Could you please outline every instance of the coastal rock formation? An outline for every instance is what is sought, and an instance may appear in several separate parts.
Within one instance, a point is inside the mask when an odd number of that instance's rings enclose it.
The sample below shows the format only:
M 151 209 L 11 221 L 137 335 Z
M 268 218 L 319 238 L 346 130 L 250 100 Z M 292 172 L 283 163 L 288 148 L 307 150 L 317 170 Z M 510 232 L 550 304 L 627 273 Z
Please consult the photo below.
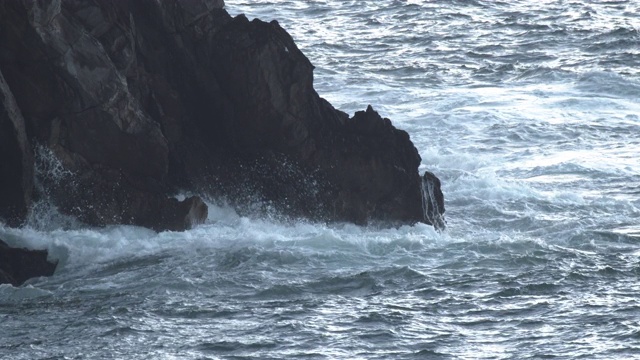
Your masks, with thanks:
M 31 250 L 11 247 L 0 239 L 0 284 L 10 284 L 14 286 L 18 286 L 22 284 L 27 280 L 31 278 L 43 276 L 49 276 L 53 275 L 58 262 L 51 262 L 47 260 L 48 253 L 44 250 Z
M 423 209 L 425 218 L 425 222 L 432 224 L 438 230 L 444 230 L 446 227 L 446 222 L 444 218 L 445 209 L 444 204 L 444 197 L 441 188 L 440 180 L 432 173 L 428 171 L 424 173 L 422 180 L 422 189 Z
M 34 170 L 33 157 L 27 136 L 23 117 L 7 84 L 0 70 L 0 218 L 4 219 L 11 225 L 16 225 L 26 216 L 32 195 Z
M 126 78 L 129 62 L 127 49 L 108 43 L 111 38 L 107 35 L 121 28 L 119 21 L 127 21 L 131 18 L 125 13 L 118 14 L 116 4 L 67 1 L 34 2 L 25 0 L 0 3 L 1 28 L 0 69 L 6 75 L 7 93 L 12 94 L 26 121 L 27 134 L 31 144 L 43 144 L 52 150 L 67 171 L 75 176 L 64 181 L 48 178 L 40 179 L 47 190 L 47 194 L 62 211 L 76 216 L 89 224 L 102 225 L 117 223 L 141 225 L 160 230 L 183 230 L 206 219 L 206 211 L 191 212 L 191 204 L 182 204 L 166 195 L 169 189 L 166 180 L 169 164 L 168 142 L 159 123 L 150 118 L 130 89 Z M 133 39 L 133 24 L 129 24 L 128 38 Z M 101 43 L 99 34 L 108 39 Z
M 288 216 L 299 216 L 325 221 L 412 223 L 425 220 L 418 166 L 421 160 L 407 133 L 397 129 L 370 107 L 350 118 L 319 97 L 313 88 L 313 66 L 277 22 L 250 21 L 242 15 L 232 18 L 224 9 L 223 0 L 47 1 L 18 0 L 0 3 L 0 70 L 6 80 L 0 81 L 3 110 L 0 114 L 1 139 L 0 156 L 7 161 L 7 194 L 0 193 L 0 200 L 11 213 L 0 213 L 1 218 L 23 219 L 31 201 L 34 161 L 29 150 L 34 146 L 45 147 L 63 167 L 66 179 L 36 171 L 41 188 L 36 196 L 46 196 L 63 211 L 93 225 L 136 224 L 159 230 L 183 230 L 207 219 L 206 204 L 196 196 L 180 202 L 166 195 L 182 190 L 230 202 L 240 211 L 273 210 Z

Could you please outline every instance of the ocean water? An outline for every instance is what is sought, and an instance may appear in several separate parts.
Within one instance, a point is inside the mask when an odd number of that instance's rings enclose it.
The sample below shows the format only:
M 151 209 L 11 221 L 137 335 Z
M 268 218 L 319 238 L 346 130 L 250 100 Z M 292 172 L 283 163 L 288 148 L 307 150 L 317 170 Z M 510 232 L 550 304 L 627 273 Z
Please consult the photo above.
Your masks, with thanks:
M 352 113 L 370 105 L 409 133 L 423 159 L 420 171 L 429 169 L 441 178 L 446 201 L 448 229 L 442 234 L 423 224 L 392 229 L 241 216 L 222 202 L 211 201 L 208 222 L 186 233 L 152 231 L 135 227 L 83 228 L 44 205 L 38 208 L 26 228 L 15 229 L 0 225 L 0 236 L 11 243 L 46 249 L 61 263 L 54 277 L 30 280 L 24 287 L 0 286 L 0 359 L 271 359 L 294 358 L 343 359 L 625 359 L 640 358 L 640 58 L 640 2 L 633 0 L 520 0 L 508 1 L 474 0 L 433 1 L 405 0 L 307 0 L 268 1 L 226 0 L 228 12 L 268 20 L 277 19 L 314 64 L 316 91 L 340 109 Z

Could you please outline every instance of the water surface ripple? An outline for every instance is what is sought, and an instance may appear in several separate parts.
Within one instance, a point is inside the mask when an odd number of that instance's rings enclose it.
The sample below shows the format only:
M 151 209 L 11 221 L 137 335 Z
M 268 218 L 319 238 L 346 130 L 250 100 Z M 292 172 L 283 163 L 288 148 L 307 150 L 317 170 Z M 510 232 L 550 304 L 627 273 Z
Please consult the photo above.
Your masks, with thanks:
M 54 277 L 31 280 L 25 287 L 0 286 L 0 359 L 263 359 L 300 358 L 336 359 L 521 359 L 556 358 L 621 359 L 640 358 L 640 153 L 640 4 L 636 1 L 549 0 L 539 1 L 302 0 L 270 1 L 226 0 L 228 12 L 266 20 L 277 19 L 315 66 L 315 86 L 319 94 L 347 113 L 362 110 L 369 104 L 409 133 L 423 159 L 421 169 L 435 172 L 442 180 L 446 201 L 448 230 L 441 235 L 425 224 L 394 229 L 284 221 L 274 217 L 241 217 L 221 202 L 212 201 L 207 223 L 191 231 L 157 233 L 136 227 L 80 228 L 56 215 L 54 209 L 38 209 L 27 228 L 13 229 L 0 225 L 0 236 L 9 242 L 47 249 L 61 264 Z

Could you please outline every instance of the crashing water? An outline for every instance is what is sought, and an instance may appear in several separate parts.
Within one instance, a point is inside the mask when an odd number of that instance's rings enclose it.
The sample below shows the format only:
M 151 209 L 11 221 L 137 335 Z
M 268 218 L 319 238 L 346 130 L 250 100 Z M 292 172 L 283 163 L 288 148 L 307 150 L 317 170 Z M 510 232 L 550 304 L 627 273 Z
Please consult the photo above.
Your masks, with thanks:
M 424 174 L 421 181 L 422 206 L 425 222 L 433 225 L 435 229 L 442 231 L 446 228 L 444 217 L 445 212 L 443 195 L 440 189 L 441 184 L 438 178 L 432 173 L 427 171 Z
M 312 358 L 601 358 L 640 358 L 640 160 L 640 3 L 633 0 L 600 1 L 582 0 L 514 1 L 458 0 L 445 2 L 384 0 L 252 1 L 226 0 L 228 12 L 266 20 L 277 19 L 315 66 L 315 88 L 339 109 L 352 113 L 370 105 L 409 133 L 423 159 L 420 171 L 433 171 L 441 180 L 446 203 L 447 230 L 441 233 L 423 224 L 395 229 L 286 221 L 273 217 L 242 217 L 223 203 L 211 203 L 207 223 L 185 233 L 152 231 L 127 225 L 88 230 L 43 205 L 32 216 L 28 227 L 17 229 L 0 226 L 0 237 L 11 243 L 46 249 L 61 263 L 54 277 L 30 280 L 23 288 L 0 285 L 0 358 L 15 359 L 117 359 Z

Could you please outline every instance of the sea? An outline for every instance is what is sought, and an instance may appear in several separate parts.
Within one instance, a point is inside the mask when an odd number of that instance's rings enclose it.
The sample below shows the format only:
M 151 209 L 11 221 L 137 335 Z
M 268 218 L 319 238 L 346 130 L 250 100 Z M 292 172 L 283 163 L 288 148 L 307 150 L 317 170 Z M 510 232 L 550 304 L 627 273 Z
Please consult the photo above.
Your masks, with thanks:
M 39 204 L 23 228 L 0 225 L 0 237 L 13 244 L 48 250 L 60 262 L 54 277 L 31 279 L 23 287 L 0 286 L 0 359 L 605 359 L 640 359 L 640 0 L 259 0 L 226 0 L 228 13 L 279 22 L 315 66 L 314 82 L 317 93 L 350 115 L 370 105 L 409 134 L 423 160 L 419 171 L 431 171 L 440 177 L 445 198 L 447 229 L 441 233 L 424 224 L 394 228 L 285 219 L 275 214 L 241 215 L 220 199 L 211 199 L 207 223 L 185 232 L 157 232 L 134 226 L 87 227 L 57 213 L 54 207 Z

